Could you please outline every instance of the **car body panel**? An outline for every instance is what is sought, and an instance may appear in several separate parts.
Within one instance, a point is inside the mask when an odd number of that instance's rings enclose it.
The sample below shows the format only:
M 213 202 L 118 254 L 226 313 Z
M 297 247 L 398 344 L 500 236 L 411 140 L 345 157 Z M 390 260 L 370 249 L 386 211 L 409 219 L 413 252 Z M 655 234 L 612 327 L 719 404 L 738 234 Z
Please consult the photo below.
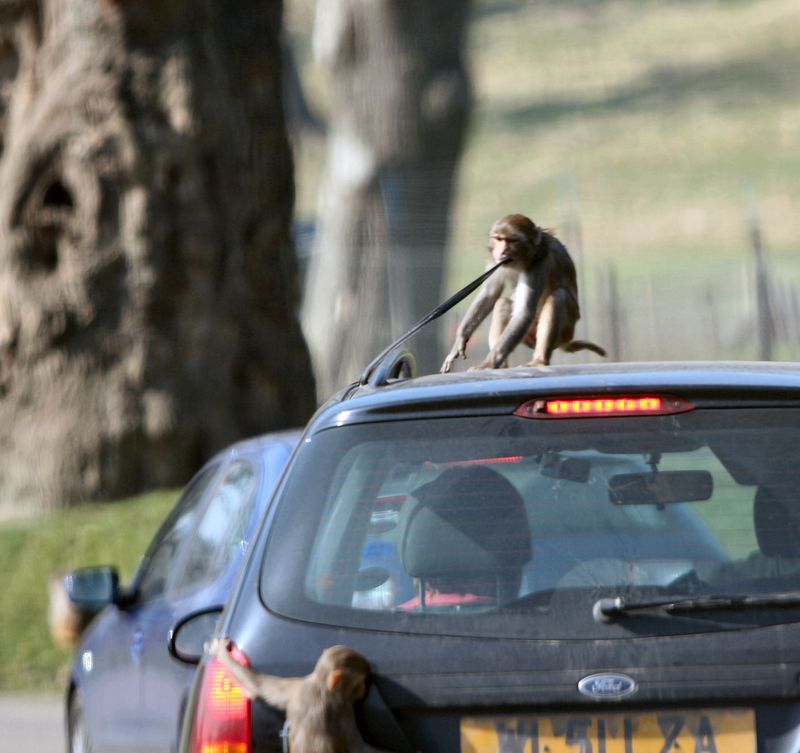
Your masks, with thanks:
M 531 731 L 537 718 L 557 718 L 574 731 L 562 734 L 563 750 L 597 750 L 597 739 L 581 738 L 580 725 L 649 713 L 663 722 L 667 744 L 669 715 L 686 722 L 707 711 L 711 719 L 749 718 L 756 721 L 740 740 L 755 739 L 757 753 L 796 753 L 800 740 L 800 616 L 796 606 L 683 613 L 635 613 L 600 625 L 591 605 L 607 594 L 603 585 L 564 587 L 561 606 L 570 617 L 561 635 L 484 634 L 437 616 L 428 630 L 392 627 L 391 618 L 362 611 L 360 619 L 346 617 L 347 605 L 286 609 L 291 591 L 304 583 L 290 572 L 297 564 L 286 554 L 296 546 L 280 517 L 300 520 L 303 505 L 314 505 L 290 493 L 311 482 L 308 472 L 345 431 L 383 427 L 385 436 L 402 433 L 416 422 L 452 420 L 454 434 L 468 417 L 510 416 L 521 404 L 538 397 L 674 394 L 696 406 L 695 418 L 665 419 L 658 424 L 663 435 L 706 417 L 715 422 L 730 409 L 759 411 L 782 421 L 800 408 L 800 364 L 698 363 L 633 364 L 482 371 L 399 380 L 382 387 L 352 386 L 322 407 L 306 429 L 301 446 L 287 469 L 251 556 L 219 626 L 220 634 L 232 640 L 258 671 L 293 677 L 309 672 L 322 649 L 343 642 L 369 657 L 375 676 L 371 695 L 379 695 L 383 703 L 366 701 L 361 723 L 367 742 L 395 751 L 485 753 L 469 747 L 461 733 L 464 718 L 506 729 L 500 750 L 539 751 Z M 597 674 L 630 679 L 633 690 L 623 697 L 590 696 L 580 690 Z M 763 480 L 760 466 L 730 463 L 725 481 L 755 489 Z M 557 558 L 566 553 L 567 540 L 534 540 L 533 547 L 558 569 Z M 711 566 L 728 559 L 714 541 L 704 542 L 703 524 L 692 529 Z M 791 458 L 770 470 L 770 478 L 794 487 L 797 464 Z M 254 753 L 276 749 L 254 713 Z M 608 559 L 607 542 L 585 539 L 582 554 L 588 559 Z M 620 535 L 613 541 L 618 553 L 641 559 L 640 543 Z M 705 737 L 695 728 L 696 750 L 731 750 L 731 744 Z M 651 537 L 654 558 L 668 555 L 675 539 Z M 193 711 L 190 707 L 184 732 L 184 752 Z M 660 460 L 644 452 L 641 463 L 656 463 Z M 278 561 L 286 566 L 280 573 L 268 567 Z M 590 430 L 603 433 L 602 418 Z M 313 545 L 314 534 L 302 546 Z
M 72 670 L 70 694 L 77 692 L 80 696 L 86 721 L 99 748 L 124 752 L 134 750 L 138 736 L 138 710 L 140 703 L 140 688 L 137 678 L 140 659 L 135 638 L 138 628 L 135 616 L 121 611 L 115 606 L 110 606 L 103 611 L 89 627 L 78 647 Z
M 171 630 L 179 619 L 197 610 L 223 604 L 238 575 L 251 539 L 289 457 L 300 437 L 298 430 L 270 434 L 240 442 L 220 452 L 200 469 L 176 505 L 175 512 L 198 478 L 203 486 L 186 529 L 181 531 L 175 546 L 164 566 L 167 578 L 161 595 L 144 599 L 135 597 L 159 541 L 171 521 L 168 517 L 132 581 L 127 601 L 107 607 L 97 616 L 82 637 L 72 666 L 67 701 L 80 698 L 94 753 L 163 753 L 176 750 L 184 708 L 195 670 L 168 654 L 168 640 Z M 181 575 L 190 542 L 197 539 L 197 527 L 229 470 L 238 462 L 250 464 L 257 472 L 257 482 L 238 548 L 227 552 L 216 575 L 181 589 L 171 587 Z
M 740 400 L 749 395 L 760 403 L 772 399 L 779 401 L 798 398 L 800 391 L 796 369 L 790 364 L 775 362 L 700 362 L 603 364 L 576 366 L 518 367 L 513 369 L 479 370 L 443 375 L 430 375 L 407 381 L 398 381 L 379 388 L 369 386 L 345 391 L 322 407 L 313 421 L 314 430 L 373 420 L 406 420 L 415 416 L 424 416 L 435 410 L 439 417 L 490 414 L 515 409 L 526 395 L 580 395 L 587 392 L 598 394 L 635 390 L 640 393 L 648 391 L 685 393 L 705 406 L 722 404 L 731 399 Z

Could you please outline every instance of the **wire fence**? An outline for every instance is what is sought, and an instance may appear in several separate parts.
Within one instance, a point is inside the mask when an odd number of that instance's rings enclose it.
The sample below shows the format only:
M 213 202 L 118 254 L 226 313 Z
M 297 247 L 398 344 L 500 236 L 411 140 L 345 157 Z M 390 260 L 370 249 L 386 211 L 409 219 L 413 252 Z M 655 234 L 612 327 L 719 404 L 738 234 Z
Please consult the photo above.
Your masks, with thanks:
M 582 316 L 576 331 L 576 337 L 593 341 L 603 346 L 612 361 L 709 360 L 800 360 L 800 269 L 786 269 L 785 265 L 771 264 L 769 258 L 757 260 L 753 250 L 743 252 L 739 263 L 727 263 L 722 274 L 712 267 L 707 277 L 682 275 L 680 269 L 669 277 L 643 269 L 637 273 L 626 270 L 624 275 L 612 264 L 587 266 L 580 290 Z M 599 360 L 596 356 L 584 352 L 571 354 L 555 353 L 554 363 L 571 363 Z M 486 354 L 485 326 L 473 339 L 471 365 Z M 451 341 L 462 313 L 452 315 L 442 336 Z M 530 356 L 530 351 L 515 353 L 511 364 L 524 363 Z
M 724 275 L 713 275 L 705 279 L 677 274 L 667 278 L 646 273 L 619 275 L 613 265 L 594 277 L 592 288 L 584 291 L 582 334 L 605 345 L 612 360 L 636 360 L 707 359 L 800 360 L 800 284 L 752 250 L 749 255 L 744 253 L 738 265 L 729 266 Z
M 648 269 L 647 263 L 623 268 L 608 261 L 616 255 L 599 252 L 588 255 L 581 253 L 580 225 L 577 221 L 572 231 L 559 233 L 573 253 L 578 271 L 582 315 L 575 336 L 602 344 L 613 361 L 702 360 L 800 360 L 800 254 L 772 256 L 763 248 L 761 227 L 754 223 L 749 238 L 743 236 L 740 257 L 710 258 L 688 269 L 678 266 L 668 274 Z M 452 342 L 458 322 L 466 307 L 466 303 L 444 317 L 441 332 L 442 358 Z M 473 365 L 486 354 L 486 324 L 473 337 L 468 365 Z M 563 354 L 557 351 L 553 362 L 572 363 L 598 360 L 590 353 Z M 409 261 L 411 276 L 431 273 L 419 258 Z M 382 335 L 387 343 L 399 335 L 403 328 L 398 324 Z M 511 363 L 525 363 L 531 353 L 520 347 Z M 387 274 L 384 269 L 364 270 L 363 274 Z M 417 319 L 429 312 L 416 312 Z

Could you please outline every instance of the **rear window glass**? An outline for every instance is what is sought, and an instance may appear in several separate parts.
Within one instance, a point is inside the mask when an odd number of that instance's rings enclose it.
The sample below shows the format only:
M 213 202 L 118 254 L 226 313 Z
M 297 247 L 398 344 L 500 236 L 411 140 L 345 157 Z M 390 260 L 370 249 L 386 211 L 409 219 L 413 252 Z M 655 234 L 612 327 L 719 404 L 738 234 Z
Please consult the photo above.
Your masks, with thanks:
M 796 410 L 746 410 L 691 411 L 677 416 L 539 421 L 513 417 L 397 422 L 337 428 L 321 432 L 304 447 L 282 493 L 265 560 L 262 581 L 263 595 L 269 605 L 285 615 L 339 625 L 416 632 L 557 637 L 622 635 L 618 625 L 601 624 L 591 612 L 600 598 L 653 599 L 671 595 L 770 593 L 794 589 L 800 569 L 800 511 L 796 494 L 800 470 L 800 429 Z M 712 620 L 660 619 L 647 628 L 655 633 L 729 628 L 776 617 L 773 613 L 750 613 L 732 624 Z M 795 619 L 794 609 L 782 610 L 777 619 Z

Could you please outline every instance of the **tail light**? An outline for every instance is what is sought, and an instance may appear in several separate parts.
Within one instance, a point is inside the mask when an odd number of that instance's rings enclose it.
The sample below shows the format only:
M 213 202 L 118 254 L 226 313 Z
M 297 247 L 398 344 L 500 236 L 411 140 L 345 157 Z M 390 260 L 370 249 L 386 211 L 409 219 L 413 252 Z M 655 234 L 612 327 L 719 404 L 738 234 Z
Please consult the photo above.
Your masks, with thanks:
M 194 719 L 190 753 L 252 753 L 251 723 L 251 702 L 238 683 L 223 664 L 214 657 L 205 666 Z M 245 666 L 249 665 L 247 658 L 243 653 L 234 647 L 230 655 Z
M 514 411 L 514 415 L 525 418 L 615 417 L 625 416 L 666 415 L 682 413 L 691 410 L 695 407 L 689 402 L 681 398 L 665 395 L 604 395 L 600 396 L 572 397 L 532 400 L 521 405 Z

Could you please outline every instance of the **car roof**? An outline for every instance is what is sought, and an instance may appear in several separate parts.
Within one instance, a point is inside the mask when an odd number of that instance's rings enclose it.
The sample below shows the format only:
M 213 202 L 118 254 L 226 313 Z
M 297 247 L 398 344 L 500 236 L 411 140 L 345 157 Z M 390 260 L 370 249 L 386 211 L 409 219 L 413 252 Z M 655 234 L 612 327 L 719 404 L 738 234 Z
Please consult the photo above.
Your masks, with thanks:
M 231 456 L 259 454 L 272 448 L 282 448 L 288 453 L 296 446 L 302 433 L 302 429 L 297 428 L 274 431 L 243 439 L 235 442 L 216 453 L 206 464 L 217 462 Z
M 406 379 L 390 380 L 384 385 L 353 385 L 339 393 L 318 411 L 309 428 L 311 432 L 331 427 L 375 421 L 406 420 L 411 418 L 492 415 L 511 412 L 523 402 L 534 397 L 622 393 L 640 394 L 656 390 L 663 394 L 674 392 L 705 407 L 726 405 L 750 399 L 762 405 L 770 401 L 800 400 L 800 362 L 681 361 L 677 362 L 657 362 L 561 365 L 468 371 L 452 374 L 436 374 Z

